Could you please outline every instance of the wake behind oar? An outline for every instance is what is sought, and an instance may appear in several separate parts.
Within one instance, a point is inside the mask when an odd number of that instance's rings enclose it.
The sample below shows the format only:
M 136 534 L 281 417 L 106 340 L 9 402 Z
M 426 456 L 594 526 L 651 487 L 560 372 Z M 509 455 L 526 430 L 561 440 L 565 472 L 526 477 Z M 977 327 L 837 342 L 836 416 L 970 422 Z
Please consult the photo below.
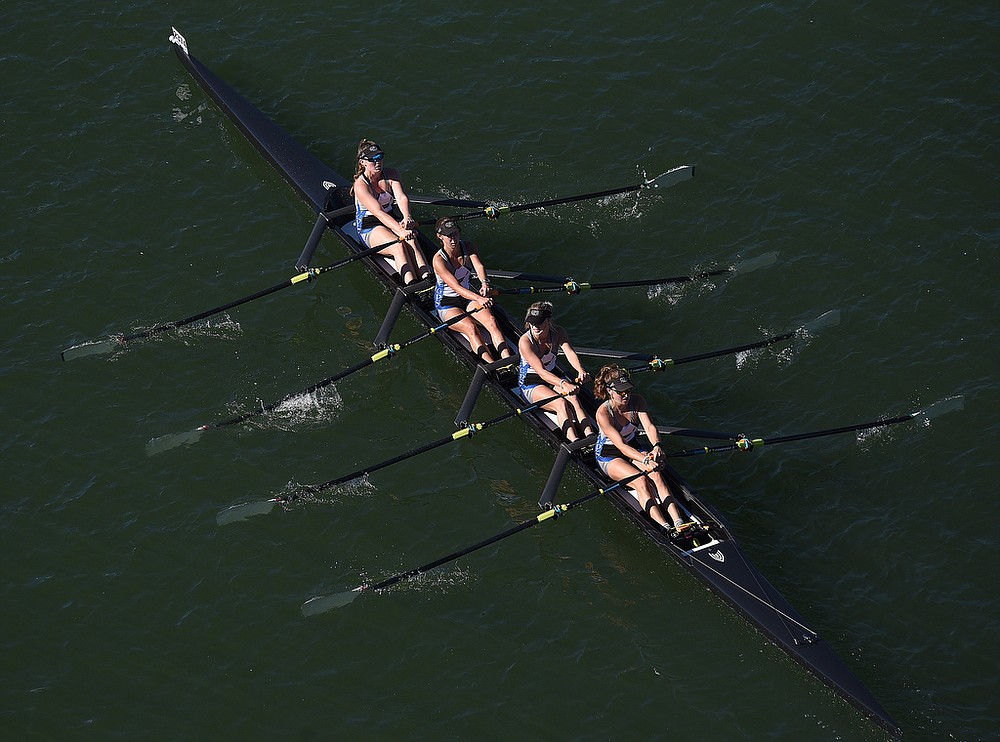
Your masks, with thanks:
M 400 582 L 420 576 L 438 567 L 498 542 L 548 520 L 553 519 L 602 495 L 625 486 L 630 482 L 661 468 L 657 467 L 649 471 L 642 471 L 618 481 L 606 488 L 599 488 L 577 499 L 565 504 L 554 505 L 532 518 L 477 543 L 442 557 L 424 565 L 394 575 L 375 584 L 362 584 L 350 590 L 326 596 L 316 596 L 306 601 L 301 608 L 303 615 L 308 617 L 348 605 L 363 593 L 369 591 L 376 592 Z
M 287 509 L 292 503 L 302 501 L 321 503 L 333 502 L 332 498 L 322 498 L 316 497 L 326 488 L 315 485 L 301 485 L 290 482 L 283 491 L 266 500 L 256 501 L 234 505 L 219 512 L 216 517 L 217 524 L 221 526 L 236 522 L 244 521 L 255 516 L 269 514 L 277 506 Z M 342 497 L 346 495 L 351 496 L 375 492 L 376 488 L 369 480 L 366 473 L 341 482 L 337 489 L 337 494 Z
M 229 508 L 219 513 L 217 520 L 218 524 L 222 525 L 269 513 L 279 504 L 286 506 L 297 500 L 317 500 L 316 495 L 333 488 L 360 482 L 374 490 L 368 479 L 370 474 L 457 441 L 473 438 L 481 432 L 513 418 L 530 412 L 567 395 L 557 394 L 540 400 L 525 407 L 512 410 L 481 423 L 472 423 L 466 424 L 453 433 L 387 459 L 320 484 L 310 485 L 291 489 L 288 494 L 274 497 L 267 500 L 247 503 Z
M 198 441 L 206 431 L 228 427 L 260 415 L 269 413 L 292 400 L 315 392 L 331 385 L 375 363 L 388 358 L 393 358 L 396 354 L 413 345 L 444 330 L 465 318 L 483 309 L 483 305 L 478 305 L 472 309 L 450 318 L 446 321 L 400 343 L 392 344 L 358 363 L 303 390 L 289 394 L 277 401 L 263 405 L 259 408 L 216 423 L 209 423 L 187 432 L 166 435 L 150 440 L 145 447 L 147 455 L 152 456 L 182 445 L 189 445 Z
M 333 264 L 319 268 L 308 268 L 278 284 L 185 318 L 157 325 L 152 328 L 127 335 L 115 335 L 108 339 L 75 345 L 61 352 L 61 356 L 64 361 L 73 360 L 84 356 L 108 353 L 133 341 L 147 338 L 191 324 L 304 282 L 310 282 L 322 274 L 351 263 L 399 242 L 398 238 L 389 242 L 366 249 L 338 261 Z M 314 234 L 322 235 L 322 230 L 317 229 L 325 222 L 327 214 L 320 214 Z M 330 213 L 336 215 L 339 211 Z

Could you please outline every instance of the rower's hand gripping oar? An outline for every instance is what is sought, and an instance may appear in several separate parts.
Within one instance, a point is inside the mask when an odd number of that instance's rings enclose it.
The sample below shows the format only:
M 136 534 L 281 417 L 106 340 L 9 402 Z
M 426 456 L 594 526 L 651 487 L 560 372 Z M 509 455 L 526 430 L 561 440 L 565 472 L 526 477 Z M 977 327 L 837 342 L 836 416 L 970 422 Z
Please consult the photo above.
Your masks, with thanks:
M 734 442 L 729 444 L 685 450 L 666 454 L 670 459 L 737 450 L 748 452 L 766 445 L 772 445 L 851 432 L 856 432 L 885 427 L 914 420 L 923 425 L 928 425 L 932 419 L 952 411 L 964 409 L 964 396 L 958 395 L 940 401 L 920 410 L 907 414 L 887 419 L 847 426 L 789 435 L 766 438 L 752 438 L 742 435 Z
M 128 335 L 118 335 L 106 340 L 76 345 L 61 352 L 62 360 L 72 360 L 83 356 L 108 353 L 134 340 L 147 338 L 163 332 L 181 327 L 264 297 L 303 282 L 309 282 L 322 274 L 368 256 L 401 241 L 401 237 L 386 243 L 372 247 L 351 255 L 328 266 L 308 269 L 280 283 L 223 305 L 199 313 L 183 319 L 158 325 L 148 330 Z
M 151 456 L 182 445 L 191 444 L 199 440 L 205 431 L 227 427 L 272 411 L 295 398 L 312 393 L 343 379 L 379 361 L 393 357 L 404 349 L 446 329 L 455 323 L 483 309 L 483 305 L 478 305 L 472 309 L 459 314 L 428 330 L 400 343 L 390 345 L 369 357 L 329 378 L 286 396 L 277 401 L 220 422 L 203 425 L 194 430 L 175 434 L 169 434 L 150 440 L 146 446 L 146 454 Z
M 243 520 L 253 516 L 267 514 L 278 504 L 286 505 L 296 500 L 311 496 L 340 485 L 347 483 L 450 443 L 473 437 L 480 432 L 513 418 L 530 412 L 555 400 L 568 396 L 569 392 L 542 399 L 526 407 L 513 410 L 481 423 L 471 423 L 465 425 L 454 433 L 391 458 L 318 485 L 307 485 L 304 494 L 294 493 L 288 496 L 278 496 L 267 500 L 235 505 L 217 514 L 217 524 L 222 525 Z
M 566 504 L 555 505 L 536 516 L 487 539 L 423 565 L 395 575 L 372 585 L 362 584 L 348 591 L 322 597 L 318 596 L 310 599 L 303 604 L 301 609 L 304 616 L 311 616 L 344 606 L 352 602 L 364 592 L 381 590 L 404 580 L 412 579 L 446 563 L 454 561 L 466 555 L 491 545 L 548 520 L 555 518 L 602 495 L 624 486 L 633 480 L 663 468 L 659 466 L 646 471 L 642 471 L 621 480 L 606 488 L 600 488 Z
M 489 205 L 480 210 L 456 216 L 453 218 L 463 220 L 480 218 L 497 219 L 501 215 L 565 204 L 579 201 L 596 199 L 609 196 L 639 191 L 645 189 L 649 190 L 667 188 L 690 179 L 694 176 L 694 166 L 685 165 L 676 167 L 654 178 L 646 179 L 641 183 L 602 191 L 564 197 L 517 205 L 501 206 Z

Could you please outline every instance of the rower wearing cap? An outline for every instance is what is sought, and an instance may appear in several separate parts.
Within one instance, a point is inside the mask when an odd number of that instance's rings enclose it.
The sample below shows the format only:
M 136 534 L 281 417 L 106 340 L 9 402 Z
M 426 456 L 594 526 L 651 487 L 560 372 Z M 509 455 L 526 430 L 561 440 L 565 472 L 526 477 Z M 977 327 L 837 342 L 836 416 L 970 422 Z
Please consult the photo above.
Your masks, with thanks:
M 378 253 L 390 257 L 401 282 L 408 285 L 429 277 L 430 269 L 417 241 L 416 229 L 418 224 L 411 216 L 408 198 L 401 182 L 398 170 L 384 167 L 384 153 L 377 143 L 363 138 L 358 147 L 358 163 L 352 190 L 355 200 L 356 213 L 355 224 L 361 239 L 367 247 L 391 243 Z
M 595 456 L 598 467 L 609 477 L 618 481 L 646 471 L 647 475 L 632 480 L 629 485 L 637 494 L 639 503 L 649 517 L 670 533 L 685 521 L 665 479 L 660 471 L 654 471 L 666 458 L 659 443 L 658 434 L 649 414 L 645 399 L 632 391 L 633 385 L 627 371 L 611 363 L 601 368 L 595 380 L 595 396 L 608 400 L 599 407 L 596 417 L 600 431 L 595 448 Z M 672 520 L 673 530 L 666 518 L 667 513 Z M 650 446 L 639 437 L 644 435 Z
M 521 361 L 518 380 L 521 393 L 528 402 L 563 395 L 543 405 L 542 408 L 556 415 L 558 424 L 567 440 L 571 442 L 596 433 L 595 424 L 586 414 L 576 396 L 580 385 L 591 378 L 571 345 L 566 330 L 552 321 L 552 304 L 548 302 L 536 302 L 528 308 L 525 319 L 525 332 L 521 337 L 518 345 Z M 556 373 L 556 357 L 560 350 L 577 373 L 575 381 L 563 377 Z
M 457 220 L 452 217 L 441 217 L 435 223 L 435 233 L 443 246 L 433 255 L 433 266 L 436 277 L 434 301 L 438 316 L 443 322 L 463 312 L 470 311 L 477 305 L 484 307 L 449 327 L 464 336 L 475 353 L 487 363 L 513 355 L 490 309 L 494 301 L 489 295 L 489 286 L 485 268 L 479 256 L 475 243 L 461 239 L 461 230 Z M 481 285 L 478 293 L 471 288 L 470 279 L 474 273 Z M 490 343 L 485 342 L 480 330 L 485 330 L 490 339 Z

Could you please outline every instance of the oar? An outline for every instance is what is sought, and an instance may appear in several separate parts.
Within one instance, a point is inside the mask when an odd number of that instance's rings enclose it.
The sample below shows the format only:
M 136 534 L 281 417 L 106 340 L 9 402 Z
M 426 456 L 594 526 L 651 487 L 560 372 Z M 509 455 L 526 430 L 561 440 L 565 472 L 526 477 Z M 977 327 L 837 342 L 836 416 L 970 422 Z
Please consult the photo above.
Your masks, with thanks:
M 565 396 L 565 394 L 557 394 L 534 403 L 524 408 L 513 410 L 481 423 L 468 424 L 454 433 L 383 461 L 318 485 L 309 485 L 304 488 L 307 495 L 313 495 L 367 475 L 453 442 L 474 436 L 478 433 L 515 417 L 525 414 L 548 403 Z M 285 504 L 303 498 L 300 494 L 295 493 L 291 495 L 275 497 L 265 501 L 260 501 L 233 506 L 217 514 L 217 524 L 222 525 L 246 519 L 250 516 L 268 514 L 276 504 Z
M 765 347 L 787 340 L 802 334 L 813 335 L 820 330 L 827 327 L 838 325 L 840 321 L 840 310 L 830 310 L 811 321 L 793 330 L 770 336 L 759 341 L 738 346 L 688 356 L 674 359 L 661 359 L 654 356 L 646 366 L 636 368 L 631 371 L 660 370 L 666 367 L 680 365 L 692 362 L 724 356 Z
M 536 274 L 517 271 L 511 271 L 487 269 L 486 274 L 488 278 L 495 279 L 536 281 L 546 283 L 563 284 L 571 279 L 565 277 Z
M 777 252 L 773 252 L 740 262 L 728 268 L 712 270 L 689 275 L 610 282 L 579 282 L 571 278 L 551 280 L 549 276 L 533 276 L 529 274 L 519 274 L 511 272 L 511 277 L 520 279 L 563 284 L 558 286 L 534 287 L 535 286 L 512 288 L 492 289 L 492 294 L 535 294 L 564 292 L 570 295 L 577 295 L 587 290 L 607 289 L 685 283 L 722 275 L 739 273 L 744 274 L 774 264 L 777 258 Z
M 436 326 L 403 342 L 391 345 L 356 364 L 326 379 L 297 392 L 287 395 L 279 400 L 220 422 L 203 425 L 194 430 L 175 434 L 169 434 L 150 440 L 146 446 L 146 454 L 151 456 L 184 444 L 191 444 L 199 440 L 205 431 L 227 427 L 272 411 L 292 399 L 309 394 L 335 383 L 379 361 L 393 357 L 404 349 L 445 329 L 464 318 L 481 310 L 483 305 L 479 305 L 474 308 L 459 314 Z
M 483 208 L 489 204 L 480 200 L 466 199 L 440 195 L 419 195 L 407 194 L 408 200 L 412 203 L 424 205 L 433 205 L 452 206 L 462 208 Z
M 513 213 L 586 200 L 598 199 L 603 197 L 649 189 L 667 188 L 690 179 L 694 176 L 694 166 L 685 165 L 674 168 L 654 178 L 645 180 L 641 183 L 597 192 L 576 195 L 517 205 L 501 206 L 489 205 L 482 209 L 477 211 L 455 216 L 454 218 L 463 220 L 481 218 L 495 219 L 504 214 Z
M 416 577 L 444 564 L 498 542 L 545 521 L 559 516 L 602 495 L 624 486 L 631 481 L 650 473 L 645 471 L 641 471 L 606 488 L 600 488 L 566 504 L 555 505 L 536 516 L 485 540 L 442 557 L 422 566 L 395 575 L 373 585 L 363 584 L 348 591 L 326 596 L 317 596 L 305 602 L 302 607 L 303 616 L 311 616 L 352 603 L 363 592 L 370 590 L 378 591 L 402 581 Z
M 477 200 L 458 198 L 450 196 L 436 195 L 406 194 L 410 203 L 425 205 L 437 205 L 474 208 L 481 208 L 487 206 L 485 202 Z M 354 201 L 350 186 L 339 187 L 330 181 L 324 181 L 323 186 L 328 191 L 335 191 L 348 200 Z M 356 208 L 352 205 L 344 208 L 344 213 L 353 213 Z
M 662 358 L 658 356 L 634 352 L 616 351 L 586 348 L 575 348 L 578 354 L 593 356 L 647 361 L 646 365 L 628 369 L 631 372 L 660 371 L 668 367 L 729 355 L 765 347 L 802 335 L 814 336 L 821 329 L 840 324 L 840 310 L 831 310 L 793 330 L 770 336 L 759 341 L 713 351 L 676 358 Z
M 750 451 L 765 445 L 772 445 L 850 432 L 858 432 L 916 420 L 923 425 L 928 424 L 930 420 L 952 411 L 964 409 L 964 396 L 958 395 L 940 401 L 920 410 L 907 414 L 883 420 L 803 433 L 766 438 L 749 438 L 743 435 L 731 444 L 684 450 L 667 454 L 670 459 L 737 450 Z
M 220 306 L 199 313 L 183 319 L 158 325 L 148 330 L 128 335 L 113 336 L 106 340 L 77 345 L 62 351 L 63 361 L 72 360 L 83 356 L 107 353 L 134 340 L 147 338 L 165 331 L 178 328 L 269 295 L 304 281 L 310 281 L 322 274 L 368 256 L 400 241 L 400 237 L 389 242 L 366 249 L 351 255 L 328 266 L 308 269 L 278 284 Z

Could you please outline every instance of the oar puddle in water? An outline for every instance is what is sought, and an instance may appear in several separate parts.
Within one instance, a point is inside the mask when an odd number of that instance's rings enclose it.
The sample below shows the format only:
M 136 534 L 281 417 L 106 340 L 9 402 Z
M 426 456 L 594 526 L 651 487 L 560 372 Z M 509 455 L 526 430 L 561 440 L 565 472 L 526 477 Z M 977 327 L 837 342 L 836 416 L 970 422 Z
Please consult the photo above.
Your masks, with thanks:
M 294 400 L 328 387 L 337 382 L 382 360 L 390 359 L 403 350 L 445 329 L 482 309 L 482 304 L 472 309 L 454 316 L 442 323 L 408 339 L 399 343 L 394 343 L 358 363 L 304 389 L 287 395 L 278 401 L 261 405 L 261 407 L 216 423 L 205 424 L 191 431 L 163 436 L 150 440 L 146 446 L 146 454 L 151 456 L 179 446 L 197 442 L 205 431 L 228 427 L 260 415 L 270 413 Z

